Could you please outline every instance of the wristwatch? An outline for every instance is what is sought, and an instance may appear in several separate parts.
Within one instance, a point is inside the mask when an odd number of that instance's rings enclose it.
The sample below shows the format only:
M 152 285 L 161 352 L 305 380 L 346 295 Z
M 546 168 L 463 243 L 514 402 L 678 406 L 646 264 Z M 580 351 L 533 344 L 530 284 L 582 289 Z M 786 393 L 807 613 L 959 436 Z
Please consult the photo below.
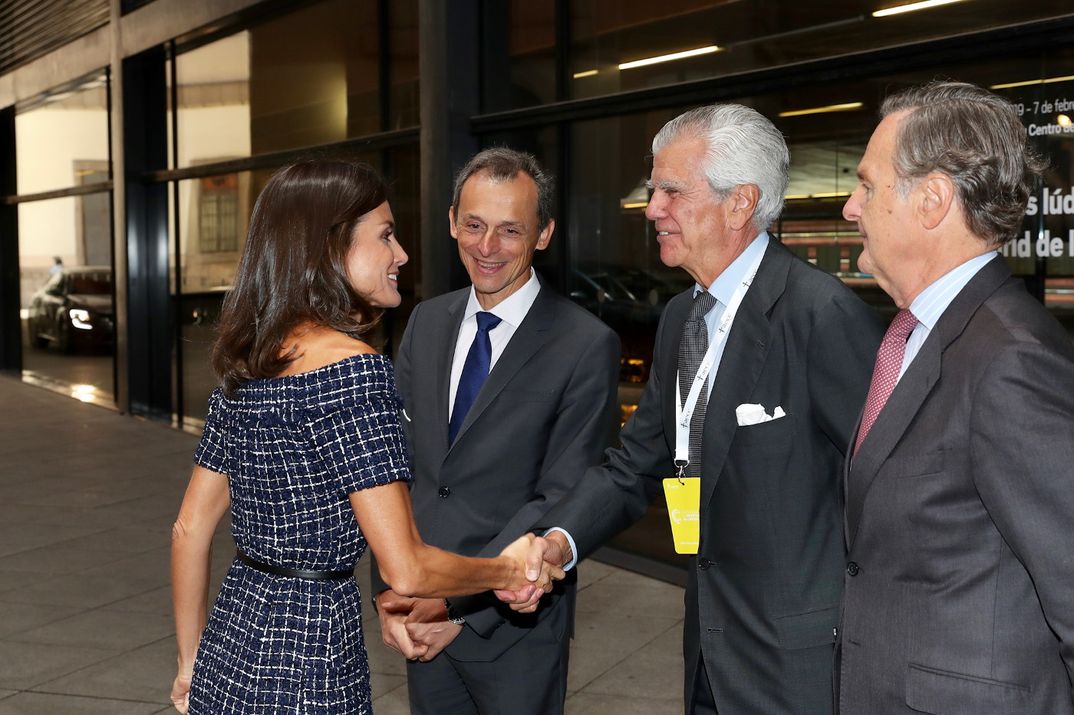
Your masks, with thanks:
M 460 616 L 455 610 L 453 606 L 448 599 L 444 599 L 445 606 L 447 611 L 448 619 L 452 624 L 460 626 L 466 624 L 465 618 Z

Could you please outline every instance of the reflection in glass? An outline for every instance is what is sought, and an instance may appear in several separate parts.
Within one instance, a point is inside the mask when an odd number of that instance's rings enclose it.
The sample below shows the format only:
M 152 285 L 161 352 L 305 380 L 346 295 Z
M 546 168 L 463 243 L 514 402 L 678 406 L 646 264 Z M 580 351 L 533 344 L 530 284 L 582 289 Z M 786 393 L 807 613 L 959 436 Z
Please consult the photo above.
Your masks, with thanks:
M 831 0 L 821 3 L 778 3 L 778 9 L 769 0 L 668 0 L 658 3 L 618 3 L 605 0 L 582 0 L 571 3 L 570 27 L 572 36 L 568 77 L 570 97 L 579 98 L 688 81 L 878 49 L 1065 15 L 1070 6 L 1050 0 L 976 0 L 886 17 L 874 17 L 871 13 L 884 3 L 855 0 Z
M 79 186 L 109 180 L 108 81 L 104 71 L 74 87 L 46 93 L 40 100 L 18 110 L 15 119 L 16 146 L 17 192 L 23 195 Z
M 23 203 L 18 205 L 21 308 L 23 317 L 23 370 L 49 383 L 69 386 L 85 399 L 109 398 L 113 394 L 114 300 L 111 251 L 110 193 L 97 194 Z
M 383 129 L 390 130 L 418 126 L 420 119 L 418 52 L 419 41 L 417 0 L 395 0 L 387 5 L 388 11 L 389 95 L 387 99 L 389 111 L 388 125 Z
M 249 32 L 241 32 L 179 55 L 175 58 L 178 109 L 176 120 L 178 156 L 173 159 L 173 166 L 184 167 L 249 156 L 251 151 L 249 91 L 250 70 L 249 61 Z
M 175 60 L 178 102 L 178 155 L 175 165 L 180 168 L 269 152 L 331 143 L 381 131 L 377 3 L 354 3 L 347 0 L 324 0 L 181 54 Z M 390 11 L 391 36 L 399 39 L 400 62 L 391 73 L 392 92 L 399 105 L 393 112 L 392 122 L 400 126 L 417 124 L 417 96 L 416 13 L 412 1 Z
M 485 111 L 493 111 L 531 106 L 556 101 L 555 41 L 556 3 L 551 1 L 511 0 L 507 2 L 487 3 L 486 23 L 497 30 L 484 33 Z
M 179 263 L 177 272 L 179 289 L 176 298 L 180 329 L 180 362 L 183 409 L 186 415 L 203 419 L 206 413 L 208 396 L 217 383 L 211 372 L 209 355 L 215 334 L 213 329 L 224 297 L 232 282 L 245 239 L 250 212 L 257 195 L 273 171 L 264 170 L 178 181 L 178 204 L 174 221 L 178 223 Z

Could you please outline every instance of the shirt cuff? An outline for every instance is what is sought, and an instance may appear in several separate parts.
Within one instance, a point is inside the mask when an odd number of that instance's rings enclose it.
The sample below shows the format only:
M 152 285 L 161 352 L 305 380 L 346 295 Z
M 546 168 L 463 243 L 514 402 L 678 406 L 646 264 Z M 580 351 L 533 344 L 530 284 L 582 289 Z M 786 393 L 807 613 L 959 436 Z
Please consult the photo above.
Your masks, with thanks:
M 568 542 L 572 553 L 572 557 L 570 561 L 562 566 L 564 571 L 570 571 L 577 563 L 578 559 L 577 555 L 578 553 L 575 541 L 567 531 L 559 527 L 552 527 L 544 532 L 545 535 L 555 532 L 562 533 Z

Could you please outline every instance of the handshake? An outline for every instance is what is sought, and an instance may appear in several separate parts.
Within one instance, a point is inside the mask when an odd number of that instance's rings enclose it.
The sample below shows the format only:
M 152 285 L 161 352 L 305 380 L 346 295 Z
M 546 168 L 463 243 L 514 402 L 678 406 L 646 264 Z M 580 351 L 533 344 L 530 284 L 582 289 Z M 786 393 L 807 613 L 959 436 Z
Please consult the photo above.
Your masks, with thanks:
M 389 589 L 379 593 L 376 601 L 384 643 L 409 659 L 425 662 L 431 660 L 452 642 L 462 630 L 464 621 L 450 619 L 445 599 L 407 598 Z M 565 575 L 562 566 L 573 558 L 569 543 L 561 532 L 553 532 L 543 537 L 528 534 L 516 540 L 501 552 L 500 557 L 514 564 L 514 574 L 509 581 L 508 588 L 494 590 L 495 596 L 518 612 L 529 613 L 536 611 L 543 596 L 552 590 L 554 581 L 563 579 Z

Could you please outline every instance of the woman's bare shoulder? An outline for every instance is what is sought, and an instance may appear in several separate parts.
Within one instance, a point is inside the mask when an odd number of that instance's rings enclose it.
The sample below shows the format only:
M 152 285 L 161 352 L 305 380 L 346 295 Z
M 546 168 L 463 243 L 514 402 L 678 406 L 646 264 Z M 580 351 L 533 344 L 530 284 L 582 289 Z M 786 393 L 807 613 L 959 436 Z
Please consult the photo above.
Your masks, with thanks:
M 296 357 L 280 375 L 283 376 L 310 372 L 359 355 L 378 354 L 377 350 L 365 342 L 338 331 L 320 326 L 295 331 L 285 342 L 283 350 L 293 349 Z

